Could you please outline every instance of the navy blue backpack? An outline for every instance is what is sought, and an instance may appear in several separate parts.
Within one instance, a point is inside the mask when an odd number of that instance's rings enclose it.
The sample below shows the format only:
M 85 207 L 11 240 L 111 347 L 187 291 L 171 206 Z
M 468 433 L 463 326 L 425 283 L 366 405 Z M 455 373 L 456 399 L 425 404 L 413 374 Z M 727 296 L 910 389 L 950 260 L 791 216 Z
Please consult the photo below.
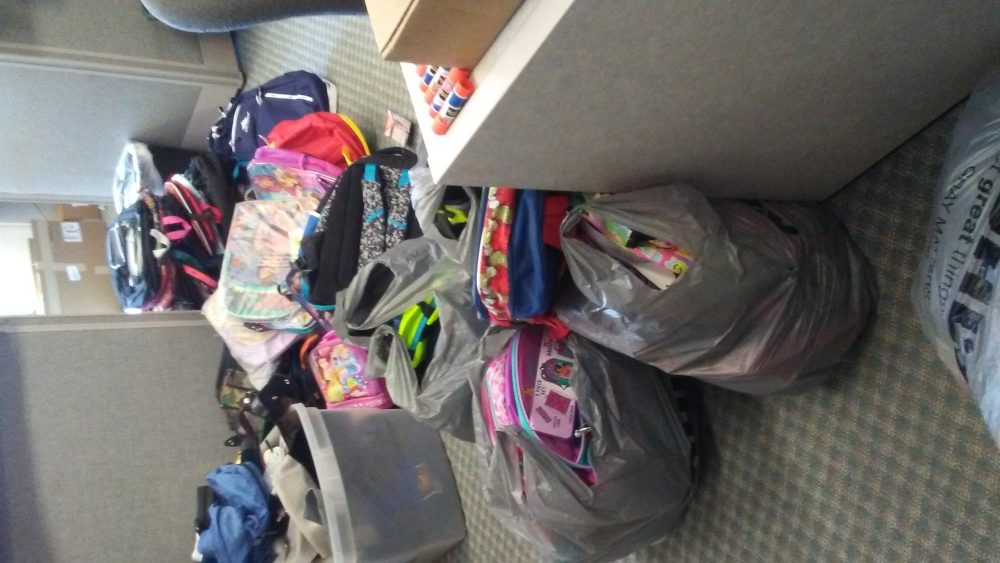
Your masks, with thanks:
M 266 144 L 265 138 L 279 121 L 299 118 L 314 112 L 329 110 L 328 84 L 321 77 L 306 71 L 292 71 L 271 80 L 261 86 L 243 91 L 232 98 L 222 116 L 212 128 L 208 141 L 208 149 L 219 158 L 226 169 L 231 171 L 243 166 L 252 159 L 257 148 Z

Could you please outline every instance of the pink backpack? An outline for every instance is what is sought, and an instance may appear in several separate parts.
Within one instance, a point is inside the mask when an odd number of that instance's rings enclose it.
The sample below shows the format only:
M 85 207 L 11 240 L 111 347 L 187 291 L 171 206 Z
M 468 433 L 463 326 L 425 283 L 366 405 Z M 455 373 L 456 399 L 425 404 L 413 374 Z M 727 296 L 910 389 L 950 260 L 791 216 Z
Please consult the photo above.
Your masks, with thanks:
M 532 326 L 519 330 L 511 339 L 502 353 L 488 364 L 483 380 L 480 400 L 487 432 L 493 444 L 496 432 L 505 428 L 520 428 L 530 437 L 536 439 L 553 454 L 574 469 L 588 483 L 595 483 L 595 477 L 589 459 L 588 429 L 578 412 L 576 395 L 573 387 L 576 364 L 573 352 L 566 345 L 566 341 L 552 339 L 546 327 Z
M 389 396 L 383 378 L 371 378 L 366 375 L 367 352 L 364 348 L 345 342 L 331 330 L 325 334 L 309 355 L 310 368 L 326 402 L 328 408 L 354 408 L 358 407 L 381 408 L 392 408 L 393 404 Z
M 343 170 L 341 167 L 303 153 L 290 150 L 266 147 L 259 147 L 248 166 L 247 172 L 257 199 L 265 200 L 272 199 L 311 197 L 319 201 L 330 191 Z

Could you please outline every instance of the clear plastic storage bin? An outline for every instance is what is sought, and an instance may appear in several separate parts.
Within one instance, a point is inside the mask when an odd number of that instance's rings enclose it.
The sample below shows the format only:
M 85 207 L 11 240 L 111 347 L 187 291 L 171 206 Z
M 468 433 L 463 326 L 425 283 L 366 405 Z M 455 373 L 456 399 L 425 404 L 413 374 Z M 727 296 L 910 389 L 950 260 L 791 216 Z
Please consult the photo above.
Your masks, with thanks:
M 361 409 L 324 410 L 294 405 L 307 439 L 316 470 L 335 561 L 352 562 L 387 562 L 432 561 L 461 541 L 466 533 L 463 512 L 451 468 L 438 432 L 401 410 Z

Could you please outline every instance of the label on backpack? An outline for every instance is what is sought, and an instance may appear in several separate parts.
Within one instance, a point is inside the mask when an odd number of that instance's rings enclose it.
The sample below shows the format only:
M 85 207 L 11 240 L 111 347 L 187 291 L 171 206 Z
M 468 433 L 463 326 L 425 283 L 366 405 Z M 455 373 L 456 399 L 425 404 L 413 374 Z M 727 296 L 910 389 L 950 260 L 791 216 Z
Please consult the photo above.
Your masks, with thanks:
M 568 438 L 572 436 L 574 428 L 577 398 L 572 385 L 575 372 L 575 359 L 573 353 L 566 345 L 565 341 L 555 341 L 546 333 L 541 340 L 531 412 L 529 416 L 529 424 L 535 431 L 561 438 Z

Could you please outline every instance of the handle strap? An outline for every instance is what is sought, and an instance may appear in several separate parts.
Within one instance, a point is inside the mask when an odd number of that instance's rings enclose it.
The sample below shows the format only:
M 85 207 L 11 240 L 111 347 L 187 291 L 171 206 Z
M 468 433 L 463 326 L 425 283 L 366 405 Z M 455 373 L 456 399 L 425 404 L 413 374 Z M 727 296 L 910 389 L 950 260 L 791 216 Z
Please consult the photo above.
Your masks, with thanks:
M 188 236 L 192 230 L 191 224 L 186 220 L 179 216 L 173 215 L 168 215 L 161 218 L 161 224 L 167 238 L 172 241 L 177 241 L 182 240 Z
M 332 327 L 328 321 L 316 310 L 314 306 L 305 299 L 299 288 L 301 273 L 300 271 L 293 269 L 286 278 L 286 282 L 283 288 L 288 294 L 292 296 L 299 305 L 313 318 L 324 333 L 332 331 Z

